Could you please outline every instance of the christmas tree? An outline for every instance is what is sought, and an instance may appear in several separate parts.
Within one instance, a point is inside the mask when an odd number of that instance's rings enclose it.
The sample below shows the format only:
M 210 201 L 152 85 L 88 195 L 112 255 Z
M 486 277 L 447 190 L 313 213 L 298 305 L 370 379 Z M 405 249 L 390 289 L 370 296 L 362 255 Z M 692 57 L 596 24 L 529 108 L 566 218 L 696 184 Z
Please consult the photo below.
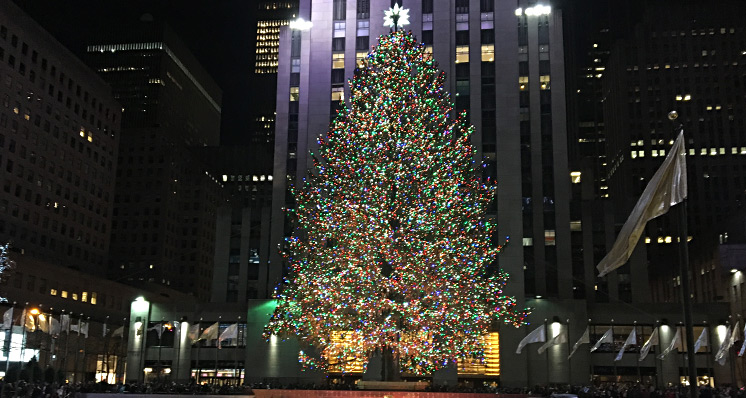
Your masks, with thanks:
M 473 130 L 463 115 L 451 118 L 452 106 L 448 93 L 444 91 L 445 75 L 411 33 L 397 31 L 381 37 L 378 46 L 373 49 L 350 82 L 350 105 L 340 110 L 325 139 L 319 139 L 319 153 L 313 155 L 315 165 L 300 188 L 292 190 L 298 206 L 290 212 L 297 225 L 285 255 L 292 270 L 277 296 L 279 303 L 266 329 L 265 335 L 297 336 L 304 350 L 299 357 L 305 365 L 323 369 L 332 364 L 382 353 L 392 355 L 402 371 L 425 375 L 467 356 L 477 358 L 482 354 L 482 338 L 498 320 L 517 326 L 522 324 L 527 312 L 516 308 L 515 299 L 502 294 L 508 276 L 491 266 L 502 247 L 491 244 L 494 226 L 486 214 L 486 207 L 494 197 L 494 181 L 483 181 L 470 138 Z

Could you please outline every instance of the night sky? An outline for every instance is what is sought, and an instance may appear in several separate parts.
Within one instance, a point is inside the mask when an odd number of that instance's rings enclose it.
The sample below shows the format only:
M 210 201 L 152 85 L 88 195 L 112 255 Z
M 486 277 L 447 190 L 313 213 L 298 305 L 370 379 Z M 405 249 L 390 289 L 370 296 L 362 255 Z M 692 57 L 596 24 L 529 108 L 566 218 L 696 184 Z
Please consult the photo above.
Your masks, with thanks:
M 143 14 L 149 13 L 158 21 L 164 20 L 171 25 L 205 68 L 223 90 L 221 135 L 223 144 L 247 144 L 250 137 L 250 110 L 254 107 L 253 100 L 261 100 L 261 95 L 252 91 L 254 43 L 258 0 L 19 0 L 14 0 L 55 37 L 75 53 L 82 54 L 86 45 L 93 42 L 114 26 L 126 25 L 137 22 Z M 565 24 L 572 24 L 573 36 L 567 35 L 566 51 L 574 51 L 582 59 L 583 48 L 589 40 L 588 35 L 595 31 L 609 19 L 608 4 L 620 4 L 604 0 L 556 0 L 547 2 L 565 10 Z

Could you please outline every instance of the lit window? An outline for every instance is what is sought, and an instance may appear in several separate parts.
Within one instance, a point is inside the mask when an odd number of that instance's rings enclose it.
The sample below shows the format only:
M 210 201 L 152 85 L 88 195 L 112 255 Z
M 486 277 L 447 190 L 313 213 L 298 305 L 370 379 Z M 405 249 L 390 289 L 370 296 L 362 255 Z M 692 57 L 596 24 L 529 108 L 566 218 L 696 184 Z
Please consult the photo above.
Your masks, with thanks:
M 78 294 L 76 293 L 72 293 L 72 299 L 76 301 L 78 300 Z
M 81 293 L 81 301 L 83 302 L 87 302 L 88 300 L 88 292 L 85 292 L 85 291 Z
M 494 62 L 494 44 L 489 44 L 487 45 L 482 45 L 481 48 L 481 58 L 482 62 Z
M 720 155 L 724 155 L 725 153 L 725 149 L 726 148 L 723 147 L 719 148 L 719 153 Z
M 300 59 L 298 58 L 293 58 L 291 61 L 291 73 L 299 73 L 300 71 Z
M 298 101 L 299 99 L 299 87 L 290 87 L 290 101 Z
M 545 246 L 555 246 L 555 230 L 545 230 Z
M 332 56 L 332 68 L 335 69 L 343 69 L 344 67 L 344 53 L 334 53 Z
M 90 299 L 90 304 L 95 305 L 97 304 L 97 293 L 95 292 L 91 292 Z
M 356 58 L 358 67 L 360 67 L 364 66 L 365 60 L 367 56 L 368 53 L 366 52 L 357 52 L 356 54 Z
M 700 156 L 701 155 L 707 155 L 707 148 L 701 148 Z
M 540 86 L 541 90 L 549 90 L 551 86 L 550 85 L 550 76 L 548 75 L 541 75 L 540 78 Z
M 533 246 L 533 238 L 523 238 L 523 246 Z
M 638 156 L 640 157 L 644 157 L 645 156 L 645 152 L 641 150 L 641 151 L 638 152 Z
M 650 237 L 646 237 L 645 239 L 645 243 L 647 244 L 651 243 L 651 239 Z
M 428 54 L 432 54 L 433 52 L 433 46 L 429 45 L 431 46 L 426 46 L 425 45 L 424 52 Z
M 338 38 L 345 37 L 345 22 L 343 21 L 336 21 L 338 22 L 334 22 L 334 27 L 333 36 L 334 38 Z
M 58 294 L 58 293 L 57 289 L 50 289 L 50 295 L 55 296 Z
M 456 58 L 455 62 L 458 63 L 462 63 L 469 62 L 469 47 L 470 46 L 467 45 L 463 46 L 457 46 L 456 49 Z
M 456 30 L 459 31 L 468 31 L 469 29 L 468 14 L 456 14 Z
M 424 31 L 429 30 L 433 30 L 433 24 L 432 26 L 433 20 L 433 16 L 432 12 L 427 14 L 423 14 L 422 17 L 422 30 Z
M 582 221 L 581 221 L 577 220 L 579 221 L 570 221 L 570 231 L 582 231 Z
M 710 155 L 713 156 L 717 155 L 717 148 L 711 148 L 710 151 Z
M 369 20 L 361 20 L 357 21 L 357 36 L 360 37 L 369 36 Z
M 637 151 L 631 151 L 631 158 L 634 159 L 637 157 Z
M 528 76 L 519 76 L 519 83 L 522 84 L 528 84 L 529 80 Z
M 344 99 L 344 87 L 334 87 L 332 88 L 331 99 L 333 101 L 343 101 Z
M 63 290 L 64 291 L 62 291 L 60 296 L 63 298 L 68 298 L 68 292 Z
M 494 27 L 494 13 L 492 12 L 483 12 L 480 14 L 481 24 L 481 29 L 493 29 Z
M 575 184 L 580 183 L 581 181 L 581 172 L 579 171 L 574 171 L 570 173 L 571 177 L 571 182 Z

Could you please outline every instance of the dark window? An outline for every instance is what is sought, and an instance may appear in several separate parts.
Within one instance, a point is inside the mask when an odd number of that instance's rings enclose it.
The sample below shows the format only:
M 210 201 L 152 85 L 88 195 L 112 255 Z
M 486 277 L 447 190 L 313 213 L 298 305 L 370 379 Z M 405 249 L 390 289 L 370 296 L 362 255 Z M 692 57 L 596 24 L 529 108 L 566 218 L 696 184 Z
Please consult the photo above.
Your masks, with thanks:
M 459 14 L 468 14 L 469 10 L 469 0 L 456 0 L 456 13 Z
M 480 31 L 480 38 L 481 44 L 492 44 L 495 42 L 495 38 L 494 29 L 485 29 Z
M 344 82 L 344 69 L 334 69 L 332 70 L 331 83 L 334 84 L 343 84 Z
M 469 31 L 457 31 L 456 34 L 456 45 L 468 45 L 469 43 Z
M 356 40 L 356 50 L 368 50 L 369 48 L 369 36 L 363 36 L 361 37 L 357 37 Z
M 368 19 L 370 14 L 370 0 L 357 0 L 357 18 L 360 19 Z
M 422 0 L 422 13 L 425 14 L 429 14 L 433 13 L 433 0 Z
M 333 19 L 336 20 L 342 20 L 346 19 L 346 0 L 334 0 L 333 3 Z
M 496 0 L 480 0 L 480 11 L 483 12 L 493 12 L 494 10 L 494 1 Z
M 345 38 L 341 37 L 343 38 L 333 38 L 332 46 L 332 50 L 335 51 L 344 51 L 345 43 Z
M 422 32 L 422 40 L 424 44 L 428 45 L 432 45 L 433 43 L 433 31 L 431 30 L 426 30 Z

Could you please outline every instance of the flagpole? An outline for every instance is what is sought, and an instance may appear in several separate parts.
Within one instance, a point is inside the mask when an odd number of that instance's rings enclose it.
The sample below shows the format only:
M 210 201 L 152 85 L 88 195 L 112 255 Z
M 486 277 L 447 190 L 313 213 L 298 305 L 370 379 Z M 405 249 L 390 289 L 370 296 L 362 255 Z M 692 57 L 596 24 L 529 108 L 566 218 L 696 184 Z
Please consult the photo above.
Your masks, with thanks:
M 708 372 L 711 379 L 714 375 L 714 362 L 712 354 L 713 350 L 712 339 L 712 335 L 711 331 L 707 322 L 705 320 L 705 326 L 708 330 L 708 349 L 711 355 L 707 355 L 707 360 Z
M 163 316 L 161 322 L 158 326 L 159 330 L 157 330 L 159 338 L 158 357 L 157 376 L 157 380 L 160 380 L 160 378 L 162 370 L 161 360 L 162 346 L 162 336 L 165 319 Z
M 219 316 L 217 332 L 218 339 L 216 340 L 215 353 L 215 371 L 214 375 L 213 384 L 217 383 L 218 377 L 218 348 L 220 344 L 219 335 L 220 337 L 220 330 L 219 323 L 222 316 Z
M 592 383 L 594 380 L 594 372 L 593 361 L 593 357 L 591 352 L 590 351 L 588 355 L 589 371 L 589 381 Z M 595 337 L 595 326 L 593 326 L 593 330 L 591 333 L 591 323 L 592 319 L 590 317 L 588 320 L 589 338 L 592 333 Z
M 612 348 L 612 352 L 613 354 L 616 350 L 615 340 L 614 333 L 614 321 L 615 320 L 611 319 L 610 324 L 612 332 L 612 342 L 611 344 Z M 617 377 L 618 379 L 617 372 L 617 367 L 616 360 L 613 361 L 614 382 L 616 383 L 618 382 Z
M 199 337 L 201 337 L 201 334 L 198 334 L 197 345 L 197 353 L 196 364 L 197 370 L 196 379 L 198 384 L 200 383 L 201 375 L 201 370 L 199 362 L 200 356 L 200 348 L 201 346 Z M 201 327 L 202 318 L 200 318 L 199 326 L 200 325 Z M 201 333 L 201 331 L 198 326 L 198 333 Z
M 568 351 L 568 356 L 571 351 L 570 340 L 570 320 L 568 317 L 567 322 L 566 330 L 567 336 L 567 341 L 566 343 Z M 572 372 L 571 357 L 568 361 L 568 385 L 572 386 Z
M 236 336 L 234 340 L 234 376 L 238 375 L 237 376 L 236 381 L 236 386 L 240 386 L 240 372 L 238 372 L 238 358 L 237 354 L 239 345 L 238 344 L 238 322 L 240 322 L 242 316 L 238 316 L 238 321 L 236 324 Z
M 641 376 L 640 363 L 639 359 L 635 361 L 637 366 L 637 371 L 638 383 L 641 383 Z M 640 333 L 639 336 L 641 337 L 641 341 L 645 342 L 645 337 L 643 333 Z M 634 321 L 634 327 L 636 335 L 637 335 L 637 321 Z M 640 331 L 642 331 L 642 327 L 641 326 Z
M 550 384 L 550 375 L 549 356 L 548 349 L 544 351 L 545 359 L 545 366 L 546 376 L 547 386 L 551 385 Z M 546 333 L 549 331 L 547 325 L 547 321 L 548 321 L 545 317 L 544 323 L 545 335 L 550 337 L 550 333 Z
M 687 358 L 690 393 L 690 398 L 698 398 L 697 381 L 696 356 L 692 355 L 694 347 L 693 328 L 689 279 L 688 233 L 687 212 L 687 200 L 685 198 L 677 205 L 679 220 L 679 262 L 683 311 L 686 336 L 686 345 L 688 354 Z M 679 118 L 678 111 L 670 111 L 667 118 L 672 122 Z M 675 135 L 683 131 L 683 125 L 679 124 L 674 130 Z
M 176 352 L 175 358 L 176 358 L 175 364 L 172 363 L 172 368 L 173 366 L 172 372 L 175 376 L 171 380 L 178 380 L 179 376 L 179 365 L 181 345 L 181 332 L 180 332 L 184 319 L 182 318 L 178 323 L 178 327 L 176 327 L 175 336 L 176 341 L 174 342 L 173 346 Z M 176 323 L 174 320 L 173 324 L 175 325 Z M 171 357 L 174 357 L 173 352 Z

